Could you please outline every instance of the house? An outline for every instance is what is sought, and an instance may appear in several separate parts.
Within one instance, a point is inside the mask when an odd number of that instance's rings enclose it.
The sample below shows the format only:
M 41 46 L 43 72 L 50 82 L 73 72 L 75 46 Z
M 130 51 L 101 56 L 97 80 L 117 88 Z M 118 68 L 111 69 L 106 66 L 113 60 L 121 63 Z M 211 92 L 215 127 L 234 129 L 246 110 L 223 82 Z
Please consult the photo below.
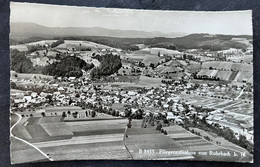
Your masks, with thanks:
M 59 86 L 59 84 L 52 84 L 53 89 L 54 88 L 58 88 Z
M 59 87 L 58 90 L 60 92 L 64 92 L 66 90 L 62 87 Z
M 36 98 L 38 96 L 36 92 L 32 92 L 31 95 L 31 97 Z
M 71 82 L 74 82 L 76 78 L 77 77 L 70 77 L 67 79 Z

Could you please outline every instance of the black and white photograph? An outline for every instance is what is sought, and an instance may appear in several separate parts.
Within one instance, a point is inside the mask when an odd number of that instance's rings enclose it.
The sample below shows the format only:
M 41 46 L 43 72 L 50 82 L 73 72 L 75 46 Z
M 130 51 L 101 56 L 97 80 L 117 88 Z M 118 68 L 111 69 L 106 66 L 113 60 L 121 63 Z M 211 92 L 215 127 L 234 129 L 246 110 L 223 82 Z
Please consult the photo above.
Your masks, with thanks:
M 254 145 L 254 135 L 253 48 L 252 10 L 226 11 L 196 11 L 152 10 L 84 7 L 30 3 L 10 2 L 10 9 L 10 136 L 10 156 L 12 164 L 53 161 L 88 160 L 165 160 L 210 161 L 253 163 Z

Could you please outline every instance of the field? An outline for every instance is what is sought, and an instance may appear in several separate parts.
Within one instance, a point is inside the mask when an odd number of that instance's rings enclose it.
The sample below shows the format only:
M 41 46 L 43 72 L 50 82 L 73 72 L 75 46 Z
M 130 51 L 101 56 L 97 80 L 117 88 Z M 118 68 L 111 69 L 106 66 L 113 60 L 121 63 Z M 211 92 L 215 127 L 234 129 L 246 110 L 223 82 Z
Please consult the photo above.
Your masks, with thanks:
M 239 149 L 234 145 L 229 144 L 227 147 L 222 145 L 218 145 L 210 142 L 201 137 L 194 134 L 181 127 L 176 125 L 172 125 L 168 127 L 164 127 L 162 128 L 168 132 L 167 136 L 155 130 L 155 127 L 147 128 L 141 128 L 137 126 L 141 123 L 133 122 L 133 127 L 127 129 L 127 136 L 125 140 L 126 147 L 127 147 L 133 159 L 169 159 L 173 160 L 180 159 L 206 160 L 219 161 L 233 161 L 244 162 L 252 160 L 252 156 L 247 153 L 243 156 L 240 155 L 240 151 L 246 151 L 240 147 Z M 230 156 L 220 156 L 212 155 L 212 152 L 221 152 L 225 153 L 229 152 Z M 198 131 L 203 135 L 208 135 L 206 132 Z M 161 150 L 167 151 L 164 154 Z M 235 152 L 238 156 L 234 156 Z M 190 153 L 185 153 L 185 151 Z
M 38 80 L 37 79 L 39 80 L 40 78 L 43 79 L 53 79 L 53 76 L 46 75 L 40 74 L 33 74 L 19 73 L 12 71 L 11 72 L 11 79 L 15 79 L 16 78 L 15 75 L 16 74 L 18 79 L 24 79 L 28 80 L 32 79 L 36 80 L 34 79 Z
M 231 70 L 237 71 L 241 70 L 246 71 L 253 71 L 253 67 L 252 64 L 242 63 L 226 62 L 222 61 L 224 62 L 218 61 L 208 61 L 210 62 L 205 62 L 202 64 L 202 68 L 209 69 L 210 67 L 218 69 Z
M 57 49 L 65 49 L 63 50 L 71 49 L 77 47 L 79 47 L 81 45 L 83 47 L 88 47 L 98 49 L 111 49 L 111 47 L 105 45 L 99 44 L 93 42 L 85 41 L 84 41 L 68 40 L 65 40 L 64 43 L 54 48 Z
M 192 129 L 196 132 L 200 133 L 203 136 L 207 136 L 211 139 L 213 144 L 217 144 L 217 142 L 221 142 L 220 143 L 219 145 L 223 147 L 230 148 L 228 149 L 234 150 L 240 152 L 247 152 L 245 153 L 249 154 L 247 150 L 232 143 L 224 139 L 224 138 L 217 135 L 213 133 L 206 132 L 200 129 L 196 128 L 189 128 Z
M 243 55 L 239 56 L 241 55 L 238 55 L 234 56 L 229 56 L 228 55 L 227 60 L 230 60 L 236 62 L 241 62 L 241 59 L 243 62 L 250 63 L 253 61 L 253 55 Z
M 137 85 L 140 87 L 159 87 L 161 84 L 161 80 L 163 79 L 159 78 L 153 78 L 144 76 L 140 76 L 140 77 L 139 81 Z
M 154 87 L 159 87 L 161 84 L 161 78 L 153 78 L 141 75 L 140 77 L 138 75 L 137 77 L 133 76 L 120 76 L 118 80 L 118 82 L 115 82 L 111 83 L 111 86 L 118 86 L 122 87 L 126 89 L 130 88 L 147 87 L 149 88 Z M 139 79 L 137 78 L 139 77 Z M 119 82 L 120 81 L 122 82 Z
M 119 78 L 115 81 L 120 82 L 129 82 L 133 83 L 134 82 L 138 82 L 138 81 L 140 77 L 141 76 L 119 76 L 116 78 Z
M 61 121 L 60 117 L 32 117 L 25 121 L 21 121 L 15 128 L 14 126 L 13 133 L 14 135 L 31 142 L 55 140 L 63 138 L 64 139 L 73 137 L 73 133 L 71 132 L 66 124 L 62 122 L 59 121 Z
M 37 44 L 41 45 L 50 44 L 54 42 L 55 41 L 57 40 L 42 40 L 42 41 L 27 43 L 26 44 L 12 45 L 9 47 L 12 49 L 18 49 L 20 51 L 28 51 L 27 45 L 39 45 Z
M 168 127 L 164 127 L 163 129 L 164 129 L 168 132 L 168 136 L 172 138 L 176 143 L 181 145 L 185 148 L 191 152 L 196 152 L 196 155 L 194 155 L 194 159 L 197 160 L 219 161 L 225 161 L 229 162 L 232 161 L 241 162 L 252 161 L 252 156 L 248 154 L 245 155 L 247 156 L 240 156 L 240 154 L 241 149 L 239 150 L 238 148 L 234 149 L 231 147 L 225 147 L 218 145 L 212 143 L 190 132 L 179 126 L 172 126 Z M 215 151 L 224 153 L 229 152 L 231 156 L 222 156 L 210 155 L 210 152 L 217 152 Z M 200 132 L 202 136 L 207 135 L 206 133 L 201 133 L 203 132 L 199 131 Z M 234 156 L 234 152 L 239 156 Z
M 251 103 L 245 103 L 240 101 L 223 99 L 209 97 L 207 96 L 188 95 L 186 95 L 182 94 L 181 97 L 185 99 L 189 100 L 189 104 L 197 105 L 212 108 L 219 109 L 223 109 L 231 112 L 238 113 L 249 116 L 252 115 L 253 109 L 253 104 Z M 193 100 L 190 100 L 191 99 Z
M 53 159 L 58 160 L 64 160 L 64 159 L 68 160 L 91 159 L 120 159 L 118 158 L 127 159 L 128 155 L 124 147 L 123 142 L 123 135 L 124 129 L 126 125 L 127 120 L 122 119 L 120 120 L 104 120 L 76 122 L 66 122 L 66 124 L 73 133 L 75 135 L 70 139 L 66 139 L 44 142 L 38 142 L 33 144 L 40 148 L 46 152 L 50 153 Z M 71 151 L 71 150 L 73 150 L 73 155 Z
M 11 44 L 10 49 L 16 49 L 20 51 L 28 51 L 28 47 L 27 49 L 26 45 L 21 45 L 23 44 L 19 45 L 12 45 Z
M 125 139 L 125 143 L 129 151 L 133 158 L 134 159 L 140 160 L 141 159 L 145 160 L 150 159 L 156 160 L 157 159 L 168 159 L 172 160 L 185 159 L 193 159 L 193 156 L 189 155 L 181 154 L 164 154 L 160 153 L 160 150 L 173 151 L 186 150 L 181 145 L 175 142 L 169 137 L 162 134 L 154 129 L 150 128 L 142 128 L 135 127 L 127 129 L 127 133 L 128 137 Z M 140 153 L 140 150 L 142 150 L 142 153 Z
M 156 55 L 146 55 L 143 60 L 142 62 L 147 66 L 151 66 L 149 65 L 152 64 L 157 65 L 159 62 L 160 58 Z
M 220 79 L 220 80 L 229 81 L 241 82 L 246 81 L 250 83 L 252 83 L 253 79 L 253 71 L 227 71 L 213 70 L 203 69 L 199 71 L 197 75 L 200 76 L 205 76 L 203 75 L 210 77 L 216 77 Z
M 13 130 L 13 134 L 30 142 L 36 147 L 42 150 L 44 153 L 49 155 L 53 160 L 60 160 L 99 159 L 126 159 L 130 158 L 123 144 L 123 136 L 127 121 L 126 119 L 107 119 L 99 120 L 99 118 L 90 120 L 78 121 L 64 122 L 59 115 L 54 117 L 39 117 L 23 118 Z M 12 141 L 14 147 L 12 151 L 12 162 L 19 163 L 33 161 L 45 161 L 46 159 L 36 150 L 27 145 L 22 143 L 19 141 Z M 52 109 L 48 109 L 48 112 L 60 112 L 64 111 L 64 108 L 60 108 L 56 110 Z M 28 156 L 32 156 L 33 159 L 18 155 L 21 153 Z M 11 118 L 13 123 L 17 120 L 15 116 Z M 79 109 L 77 108 L 70 108 L 71 111 Z M 36 152 L 35 156 L 32 155 Z
M 41 161 L 41 162 L 45 161 L 49 161 L 49 160 L 36 150 L 30 146 L 22 142 L 21 141 L 11 137 L 10 140 L 11 140 L 10 153 L 11 151 L 10 157 L 11 155 L 11 163 L 13 164 L 20 163 L 37 162 Z

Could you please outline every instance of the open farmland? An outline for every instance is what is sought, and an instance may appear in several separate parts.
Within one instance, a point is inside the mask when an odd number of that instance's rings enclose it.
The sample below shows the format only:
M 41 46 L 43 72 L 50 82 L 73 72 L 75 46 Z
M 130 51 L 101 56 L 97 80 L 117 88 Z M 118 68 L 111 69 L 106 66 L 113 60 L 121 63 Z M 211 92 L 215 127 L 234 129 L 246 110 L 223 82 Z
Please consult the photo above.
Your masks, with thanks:
M 71 122 L 66 122 L 66 125 L 71 132 L 73 132 L 73 137 L 69 139 L 62 139 L 53 141 L 43 142 L 40 141 L 33 144 L 41 149 L 45 152 L 49 153 L 52 158 L 56 160 L 64 160 L 64 156 L 68 160 L 91 159 L 128 159 L 129 157 L 123 144 L 123 135 L 127 120 L 123 119 L 118 120 L 105 120 L 87 121 L 79 122 L 81 121 Z M 74 150 L 72 155 L 70 150 Z
M 26 45 L 25 45 L 19 44 L 21 45 L 12 45 L 11 44 L 10 49 L 16 49 L 20 51 L 28 51 L 28 49 Z
M 193 155 L 179 154 L 169 154 L 161 153 L 160 150 L 170 151 L 174 151 L 185 150 L 181 145 L 175 142 L 169 137 L 162 134 L 154 129 L 150 128 L 144 129 L 146 128 L 140 128 L 134 127 L 136 128 L 131 128 L 127 129 L 127 133 L 128 137 L 125 140 L 126 145 L 129 150 L 130 154 L 132 155 L 133 159 L 154 159 L 152 160 L 159 159 L 168 159 L 172 160 L 185 159 L 193 159 Z M 141 154 L 140 150 L 142 150 Z
M 92 42 L 87 41 L 83 41 L 69 40 L 64 40 L 64 43 L 54 48 L 57 49 L 61 49 L 65 50 L 70 49 L 81 46 L 83 47 L 83 46 L 92 48 L 101 49 L 111 49 L 111 47 L 104 45 Z
M 159 87 L 161 83 L 161 80 L 163 79 L 159 78 L 152 78 L 144 76 L 141 76 L 137 85 L 141 87 Z
M 253 104 L 251 103 L 241 103 L 241 101 L 231 100 L 215 98 L 210 97 L 206 96 L 190 95 L 181 95 L 182 98 L 186 99 L 190 98 L 194 100 L 189 100 L 189 104 L 191 104 L 201 106 L 218 109 L 223 109 L 232 112 L 240 114 L 249 115 L 251 115 L 253 111 Z
M 253 60 L 253 55 L 237 55 L 235 56 L 228 56 L 227 59 L 228 60 L 236 62 L 241 62 L 242 61 L 247 63 L 251 63 Z
M 215 144 L 204 139 L 203 138 L 192 133 L 179 126 L 172 126 L 168 127 L 164 127 L 164 129 L 168 132 L 168 136 L 172 138 L 174 142 L 181 145 L 191 152 L 194 151 L 196 152 L 196 155 L 194 155 L 194 159 L 197 160 L 219 161 L 234 161 L 234 159 L 238 162 L 243 162 L 250 161 L 252 157 L 248 154 L 245 155 L 247 156 L 241 156 L 241 154 L 239 150 L 225 147 Z M 221 156 L 211 155 L 211 152 L 221 152 L 225 153 L 229 152 L 231 156 Z M 238 155 L 240 156 L 234 156 L 234 152 Z M 201 132 L 202 136 L 206 135 Z
M 32 79 L 36 80 L 39 79 L 37 80 L 42 79 L 53 79 L 53 76 L 46 75 L 40 74 L 33 74 L 19 73 L 12 71 L 11 72 L 11 78 L 15 79 L 13 78 L 28 80 Z M 17 77 L 14 76 L 18 75 L 17 76 Z
M 42 45 L 49 44 L 49 45 L 57 40 L 41 40 L 43 41 L 32 42 L 24 44 L 12 45 L 9 47 L 12 49 L 18 49 L 20 51 L 28 51 L 28 47 L 27 46 L 33 45 L 37 46 L 35 45 Z
M 159 87 L 161 84 L 161 78 L 154 78 L 143 76 L 138 77 L 134 76 L 130 76 L 124 77 L 126 76 L 120 76 L 118 80 L 117 80 L 118 82 L 115 82 L 111 83 L 111 86 L 118 86 L 122 87 L 126 89 L 133 87 L 133 88 L 142 87 Z M 128 79 L 126 78 L 129 77 L 131 77 Z M 134 79 L 134 80 L 132 79 L 133 77 Z M 138 78 L 140 79 L 135 79 Z M 120 82 L 118 81 L 122 81 Z
M 85 159 L 129 159 L 130 157 L 123 144 L 123 137 L 124 131 L 127 121 L 126 119 L 105 119 L 101 120 L 98 118 L 90 120 L 79 121 L 75 120 L 70 122 L 65 123 L 61 117 L 56 116 L 54 117 L 32 117 L 24 121 L 19 122 L 17 126 L 13 130 L 14 135 L 33 143 L 33 145 L 41 150 L 55 160 L 63 160 L 66 156 L 66 160 Z M 39 152 L 33 148 L 31 148 L 27 145 L 16 141 L 12 142 L 17 150 L 13 150 L 13 154 L 15 158 L 11 159 L 16 163 L 27 162 L 23 156 L 18 157 L 17 153 L 25 153 L 25 155 L 33 154 L 32 152 Z M 46 160 L 43 155 L 42 159 L 40 152 L 38 156 L 34 156 L 33 159 L 28 159 L 28 161 L 39 161 Z M 12 122 L 17 121 L 14 116 Z M 70 154 L 72 149 L 75 154 Z M 63 111 L 61 107 L 58 111 Z M 73 107 L 69 109 L 73 112 Z M 20 147 L 17 143 L 21 145 Z
M 150 66 L 150 64 L 152 64 L 157 65 L 159 62 L 160 58 L 156 55 L 157 56 L 153 55 L 155 56 L 151 55 L 147 55 L 143 58 L 145 59 L 142 61 L 146 66 Z
M 249 71 L 253 71 L 253 68 L 251 64 L 243 63 L 226 62 L 220 61 L 208 61 L 210 62 L 205 62 L 202 64 L 202 68 L 209 69 L 210 67 L 213 68 L 227 70 L 240 71 L 238 70 Z
M 11 163 L 14 164 L 21 163 L 38 162 L 49 161 L 48 159 L 36 150 L 30 146 L 22 142 L 21 141 L 14 138 L 10 138 L 11 142 L 12 143 L 10 147 L 11 152 L 10 157 L 11 155 Z
M 105 140 L 104 138 L 102 142 L 94 141 L 98 138 L 93 137 L 83 138 L 78 139 L 81 141 L 86 141 L 86 143 L 80 144 L 76 139 L 75 142 L 77 144 L 59 145 L 61 141 L 55 146 L 45 147 L 41 147 L 40 143 L 39 146 L 43 151 L 48 152 L 50 153 L 50 157 L 51 155 L 56 161 L 61 160 L 85 160 L 106 159 L 128 159 L 130 158 L 123 144 L 122 140 L 123 136 L 121 135 L 117 140 L 109 138 L 108 136 L 105 136 Z
M 33 117 L 22 123 L 22 122 L 17 125 L 19 126 L 14 127 L 13 132 L 14 135 L 24 139 L 31 142 L 43 141 L 47 141 L 61 139 L 71 138 L 74 134 L 71 132 L 66 124 L 62 122 L 60 122 L 60 118 L 56 117 L 42 117 L 44 118 L 37 117 Z

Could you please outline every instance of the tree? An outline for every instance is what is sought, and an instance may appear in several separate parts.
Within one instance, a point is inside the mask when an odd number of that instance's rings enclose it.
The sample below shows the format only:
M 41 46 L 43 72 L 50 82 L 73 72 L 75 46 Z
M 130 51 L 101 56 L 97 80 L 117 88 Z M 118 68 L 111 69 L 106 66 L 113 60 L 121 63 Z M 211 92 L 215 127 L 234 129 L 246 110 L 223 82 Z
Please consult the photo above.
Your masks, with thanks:
M 159 122 L 156 127 L 157 128 L 155 129 L 160 131 L 162 127 L 162 124 Z
M 81 77 L 83 74 L 82 70 L 84 70 L 86 71 L 93 68 L 94 67 L 94 63 L 88 64 L 83 60 L 77 57 L 67 56 L 59 61 L 55 62 L 44 67 L 43 66 L 42 73 L 45 74 L 54 76 L 65 77 Z
M 51 48 L 53 48 L 65 42 L 64 41 L 63 39 L 60 39 L 56 41 L 51 44 Z
M 10 84 L 11 89 L 16 89 L 17 87 L 16 83 L 12 82 Z
M 91 117 L 95 117 L 96 115 L 96 111 L 92 110 L 91 115 Z
M 74 118 L 77 118 L 78 112 L 73 112 L 72 114 Z
M 52 100 L 52 96 L 51 95 L 47 95 L 46 98 L 47 100 L 48 98 L 48 102 L 50 105 L 53 101 Z
M 66 112 L 63 112 L 62 115 L 63 118 L 67 117 L 67 116 Z
M 41 114 L 44 118 L 46 116 L 45 112 L 42 112 Z
M 116 111 L 114 110 L 113 109 L 111 115 L 114 116 L 116 115 Z
M 92 69 L 91 73 L 90 73 L 92 78 L 94 79 L 98 79 L 103 76 L 108 76 L 117 72 L 122 66 L 122 65 L 121 61 L 120 56 L 109 54 L 107 54 L 103 56 L 96 56 L 96 59 L 102 64 L 98 67 L 94 67 L 96 68 Z
M 12 49 L 10 52 L 10 58 L 11 62 L 10 66 L 11 70 L 13 70 L 20 73 L 30 73 L 35 72 L 35 68 L 34 68 L 33 64 L 30 59 L 25 56 L 27 54 L 24 52 L 20 52 L 20 51 L 16 49 Z
M 125 111 L 125 117 L 131 117 L 129 116 L 133 113 L 132 112 L 130 108 L 126 108 Z

